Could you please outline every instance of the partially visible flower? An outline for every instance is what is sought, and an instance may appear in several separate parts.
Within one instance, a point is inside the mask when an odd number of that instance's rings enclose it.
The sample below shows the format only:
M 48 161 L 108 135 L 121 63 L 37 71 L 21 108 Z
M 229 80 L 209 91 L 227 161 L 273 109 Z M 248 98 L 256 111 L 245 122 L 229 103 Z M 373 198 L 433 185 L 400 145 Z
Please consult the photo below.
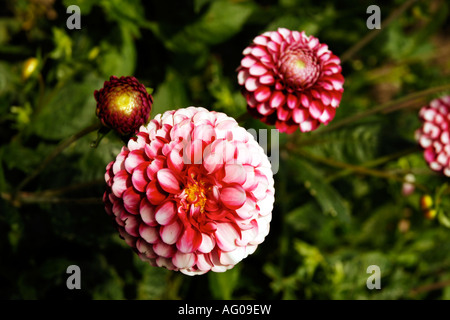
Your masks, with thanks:
M 416 131 L 416 139 L 421 147 L 424 149 L 424 157 L 430 168 L 435 171 L 442 173 L 446 176 L 450 177 L 450 126 L 450 96 L 447 96 L 432 100 L 429 105 L 423 106 L 419 112 L 419 116 L 423 126 Z
M 134 139 L 130 139 L 127 146 L 122 148 L 116 159 L 107 166 L 105 177 L 107 188 L 104 197 L 105 209 L 114 219 L 121 236 L 139 255 L 142 260 L 147 261 L 152 265 L 180 271 L 189 275 L 202 274 L 209 271 L 222 272 L 231 268 L 254 251 L 268 234 L 274 200 L 274 181 L 270 163 L 263 150 L 250 133 L 238 125 L 236 121 L 224 114 L 200 108 L 191 107 L 159 114 L 146 126 L 142 126 Z
M 333 119 L 342 97 L 344 78 L 341 73 L 340 59 L 329 50 L 327 45 L 319 43 L 318 39 L 312 36 L 308 36 L 303 32 L 293 31 L 281 27 L 276 31 L 270 31 L 256 37 L 251 45 L 243 51 L 244 57 L 238 70 L 238 82 L 242 87 L 242 91 L 247 101 L 249 113 L 267 124 L 274 124 L 280 132 L 292 133 L 298 128 L 303 132 L 315 130 L 321 123 L 326 125 Z
M 137 78 L 129 76 L 118 78 L 115 76 L 111 76 L 109 81 L 105 81 L 103 88 L 94 92 L 94 96 L 97 102 L 96 114 L 105 126 L 117 131 L 121 136 L 127 136 L 135 134 L 141 126 L 148 122 L 153 101 L 152 96 L 147 91 L 144 85 L 138 82 Z
M 408 196 L 410 195 L 414 192 L 415 188 L 414 181 L 415 183 L 415 177 L 413 174 L 409 173 L 406 176 L 405 174 L 404 181 L 402 187 L 402 193 L 404 196 Z

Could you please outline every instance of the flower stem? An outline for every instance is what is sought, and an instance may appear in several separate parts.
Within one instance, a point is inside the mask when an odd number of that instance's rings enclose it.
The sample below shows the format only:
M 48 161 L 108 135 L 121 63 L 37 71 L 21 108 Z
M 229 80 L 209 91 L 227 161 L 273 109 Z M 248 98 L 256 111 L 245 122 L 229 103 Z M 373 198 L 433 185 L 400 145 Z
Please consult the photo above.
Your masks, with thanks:
M 101 124 L 97 122 L 83 129 L 77 133 L 64 140 L 44 159 L 40 165 L 17 186 L 15 193 L 16 194 L 21 190 L 32 180 L 41 173 L 52 160 L 64 150 L 74 142 L 86 135 L 92 132 L 101 128 Z
M 400 182 L 405 182 L 404 178 L 388 172 L 372 169 L 363 166 L 350 164 L 334 160 L 335 159 L 327 158 L 323 157 L 306 152 L 300 149 L 295 151 L 296 154 L 309 159 L 326 165 L 351 171 L 360 174 L 367 175 L 379 178 L 394 180 Z M 420 184 L 414 183 L 416 187 L 424 191 L 428 191 L 428 189 Z

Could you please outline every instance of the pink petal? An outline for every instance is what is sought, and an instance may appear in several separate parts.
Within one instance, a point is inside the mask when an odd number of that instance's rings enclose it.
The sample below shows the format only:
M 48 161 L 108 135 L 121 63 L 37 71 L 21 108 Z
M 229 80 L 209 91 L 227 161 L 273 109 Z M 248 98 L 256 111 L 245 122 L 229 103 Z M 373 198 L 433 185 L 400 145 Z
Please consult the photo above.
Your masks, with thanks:
M 283 121 L 287 121 L 291 113 L 289 109 L 286 110 L 285 106 L 284 106 L 277 108 L 277 116 L 279 120 Z
M 143 198 L 140 203 L 139 213 L 143 222 L 149 226 L 157 226 L 157 222 L 155 218 L 154 207 L 154 206 L 150 204 L 147 198 Z
M 300 101 L 299 100 L 296 96 L 292 94 L 288 94 L 287 97 L 287 105 L 289 109 L 294 109 L 298 107 Z
M 161 225 L 167 225 L 171 223 L 176 216 L 177 214 L 176 206 L 175 202 L 170 201 L 166 201 L 155 209 L 155 220 Z
M 244 189 L 240 186 L 238 185 L 234 185 L 236 186 L 222 188 L 220 192 L 220 199 L 225 206 L 232 210 L 240 208 L 245 202 L 246 200 L 246 193 Z
M 149 180 L 146 173 L 149 162 L 144 162 L 142 163 L 136 167 L 132 174 L 131 180 L 134 187 L 137 191 L 141 192 L 145 192 L 147 184 L 148 184 Z
M 141 198 L 139 194 L 135 192 L 134 188 L 133 187 L 129 187 L 123 194 L 123 200 L 124 208 L 130 213 L 134 214 L 138 214 L 139 212 L 138 208 L 139 209 Z
M 202 240 L 201 244 L 197 250 L 203 253 L 207 253 L 211 252 L 214 248 L 216 243 L 215 242 L 214 238 L 206 234 L 202 233 Z
M 256 90 L 258 87 L 257 79 L 253 77 L 249 77 L 245 82 L 245 87 L 248 91 L 252 92 Z
M 259 63 L 255 63 L 249 70 L 250 75 L 255 76 L 260 76 L 266 73 L 267 71 L 267 70 L 264 66 Z
M 236 240 L 240 238 L 239 234 L 231 223 L 221 223 L 217 225 L 217 229 L 215 233 L 215 236 L 217 244 L 221 250 L 226 251 L 230 251 L 235 249 L 236 247 Z
M 250 56 L 246 56 L 242 59 L 241 64 L 241 66 L 247 68 L 249 68 L 254 65 L 257 60 Z
M 160 236 L 163 242 L 167 244 L 175 244 L 181 234 L 182 230 L 183 229 L 179 221 L 175 221 L 169 225 L 163 226 L 160 229 Z
M 309 113 L 307 109 L 301 108 L 297 108 L 292 111 L 292 117 L 295 123 L 301 123 L 305 121 L 309 117 Z
M 184 168 L 184 163 L 182 155 L 179 153 L 183 151 L 181 150 L 175 149 L 171 151 L 167 157 L 167 166 L 172 170 L 175 172 L 180 173 Z
M 227 183 L 231 184 L 232 183 L 237 183 L 237 184 L 241 185 L 245 182 L 246 178 L 246 172 L 243 166 L 239 164 L 226 164 L 224 168 L 225 174 L 224 178 L 222 180 Z
M 280 91 L 275 91 L 272 95 L 270 99 L 270 106 L 273 108 L 277 108 L 284 104 L 286 99 L 284 94 Z
M 152 244 L 158 242 L 160 238 L 157 229 L 146 225 L 145 224 L 141 224 L 139 227 L 139 233 L 142 238 L 143 239 L 148 243 Z
M 275 80 L 272 74 L 268 73 L 270 74 L 261 75 L 263 76 L 259 77 L 259 82 L 264 85 L 273 85 L 275 81 Z
M 124 163 L 125 167 L 126 170 L 130 173 L 132 173 L 135 168 L 143 162 L 147 160 L 145 158 L 144 151 L 142 150 L 132 150 L 128 155 Z
M 257 106 L 257 109 L 260 114 L 265 116 L 270 114 L 274 112 L 275 110 L 275 109 L 271 107 L 269 102 L 267 101 L 263 103 L 259 103 Z
M 255 92 L 254 95 L 255 99 L 259 102 L 264 102 L 268 99 L 270 98 L 272 92 L 271 91 L 269 87 L 264 86 L 260 86 Z
M 126 170 L 120 170 L 113 178 L 112 187 L 112 191 L 115 196 L 120 198 L 128 187 L 129 187 L 129 175 Z
M 176 250 L 171 246 L 173 245 L 169 245 L 163 242 L 158 242 L 153 245 L 153 249 L 155 253 L 161 257 L 168 258 L 170 258 L 175 254 Z
M 324 106 L 323 105 L 320 101 L 316 100 L 313 100 L 311 104 L 309 110 L 311 116 L 315 119 L 319 118 L 322 114 L 324 110 Z
M 173 257 L 172 260 L 173 264 L 178 268 L 183 269 L 187 269 L 192 267 L 196 262 L 196 255 L 192 253 L 183 253 L 179 251 L 177 251 Z
M 170 193 L 174 194 L 178 194 L 181 190 L 180 187 L 180 183 L 177 178 L 174 174 L 170 169 L 164 168 L 166 169 L 162 169 L 157 172 L 157 178 L 160 185 L 163 190 Z
M 325 124 L 329 123 L 334 117 L 336 112 L 336 109 L 332 107 L 325 107 L 325 109 L 320 118 L 319 117 L 319 121 Z
M 133 215 L 128 215 L 125 219 L 124 221 L 125 225 L 125 231 L 129 234 L 134 237 L 138 237 L 139 235 L 138 229 L 139 227 L 139 222 L 137 217 Z
M 193 227 L 187 227 L 184 231 L 182 235 L 178 240 L 176 244 L 176 245 L 178 249 L 179 250 L 184 253 L 190 253 L 196 251 L 199 247 L 201 245 L 202 237 L 200 233 L 192 228 Z
M 159 186 L 156 181 L 157 180 L 152 180 L 147 186 L 146 195 L 149 202 L 154 205 L 158 205 L 162 203 L 166 198 L 167 197 L 163 190 L 161 190 Z
M 247 255 L 245 247 L 237 247 L 236 249 L 228 252 L 220 252 L 220 260 L 221 264 L 226 265 L 235 265 L 247 256 Z

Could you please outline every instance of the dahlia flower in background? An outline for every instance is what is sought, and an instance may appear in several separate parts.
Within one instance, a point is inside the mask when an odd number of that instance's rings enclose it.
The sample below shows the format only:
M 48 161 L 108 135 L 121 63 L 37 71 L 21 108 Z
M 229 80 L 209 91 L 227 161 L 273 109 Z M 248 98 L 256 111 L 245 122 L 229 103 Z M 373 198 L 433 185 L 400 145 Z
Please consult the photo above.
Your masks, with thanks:
M 111 76 L 109 81 L 105 81 L 102 89 L 94 91 L 94 96 L 97 102 L 96 113 L 103 125 L 116 131 L 123 136 L 127 136 L 135 134 L 141 125 L 146 124 L 149 118 L 153 100 L 151 95 L 149 95 L 144 85 L 138 82 L 136 78 L 131 76 L 118 78 L 115 76 Z
M 247 101 L 249 112 L 255 117 L 268 124 L 273 125 L 281 132 L 293 133 L 298 128 L 303 132 L 315 130 L 321 123 L 326 125 L 333 119 L 342 98 L 344 78 L 341 73 L 340 59 L 329 50 L 327 45 L 319 43 L 318 39 L 312 36 L 307 36 L 304 32 L 292 31 L 280 27 L 277 31 L 270 31 L 256 37 L 251 45 L 243 51 L 244 57 L 238 70 L 238 82 L 242 87 L 242 91 Z
M 447 96 L 433 100 L 427 105 L 422 107 L 419 112 L 419 117 L 422 122 L 422 127 L 416 131 L 416 139 L 421 147 L 424 149 L 424 157 L 430 168 L 435 171 L 440 172 L 449 177 L 450 177 L 450 130 L 449 126 L 450 122 L 450 96 Z
M 135 138 L 130 139 L 128 143 L 107 167 L 105 177 L 107 189 L 103 196 L 106 210 L 114 219 L 120 234 L 130 246 L 134 248 L 142 260 L 147 261 L 152 265 L 180 271 L 189 275 L 202 274 L 209 271 L 222 272 L 232 267 L 253 252 L 268 234 L 274 200 L 274 181 L 270 163 L 263 150 L 251 134 L 237 124 L 235 120 L 222 113 L 207 110 L 203 108 L 189 107 L 159 114 L 146 125 L 141 127 Z

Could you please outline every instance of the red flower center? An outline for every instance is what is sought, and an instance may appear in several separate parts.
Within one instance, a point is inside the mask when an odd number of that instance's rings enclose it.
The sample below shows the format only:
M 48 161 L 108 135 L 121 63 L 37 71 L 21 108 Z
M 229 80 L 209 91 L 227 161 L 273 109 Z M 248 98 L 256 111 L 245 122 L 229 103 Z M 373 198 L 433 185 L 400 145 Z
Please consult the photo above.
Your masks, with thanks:
M 306 89 L 315 84 L 320 75 L 321 67 L 314 52 L 307 47 L 295 45 L 294 46 L 288 47 L 281 55 L 278 68 L 281 76 L 285 82 L 286 85 L 291 88 L 297 90 Z

